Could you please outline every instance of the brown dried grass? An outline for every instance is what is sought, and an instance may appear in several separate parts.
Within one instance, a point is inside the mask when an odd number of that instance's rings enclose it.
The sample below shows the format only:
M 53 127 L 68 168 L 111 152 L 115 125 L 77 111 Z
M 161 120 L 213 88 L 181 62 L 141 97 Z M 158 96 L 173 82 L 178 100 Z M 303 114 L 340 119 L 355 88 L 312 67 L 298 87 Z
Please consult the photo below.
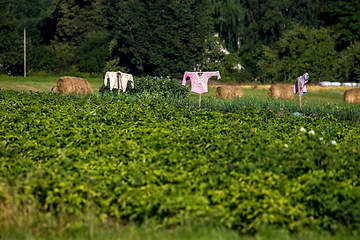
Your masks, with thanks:
M 75 77 L 65 76 L 66 77 L 61 77 L 57 80 L 57 84 L 56 88 L 58 93 L 78 94 L 88 94 L 92 93 L 92 91 L 88 82 L 86 79 L 79 78 Z
M 215 97 L 218 98 L 225 98 L 230 99 L 238 97 L 242 97 L 244 96 L 243 92 L 239 86 L 235 86 L 223 85 L 225 86 L 221 86 L 217 87 L 215 94 Z
M 308 92 L 329 92 L 333 91 L 340 92 L 344 92 L 350 89 L 353 89 L 353 87 L 339 86 L 335 86 L 331 87 L 329 86 L 324 87 L 320 85 L 307 85 L 307 88 Z
M 268 94 L 271 98 L 272 97 L 279 99 L 293 99 L 294 96 L 293 91 L 293 86 L 289 85 L 273 85 L 269 88 L 268 93 Z
M 344 94 L 344 101 L 350 103 L 359 103 L 360 101 L 360 88 L 352 88 L 354 89 L 347 90 Z

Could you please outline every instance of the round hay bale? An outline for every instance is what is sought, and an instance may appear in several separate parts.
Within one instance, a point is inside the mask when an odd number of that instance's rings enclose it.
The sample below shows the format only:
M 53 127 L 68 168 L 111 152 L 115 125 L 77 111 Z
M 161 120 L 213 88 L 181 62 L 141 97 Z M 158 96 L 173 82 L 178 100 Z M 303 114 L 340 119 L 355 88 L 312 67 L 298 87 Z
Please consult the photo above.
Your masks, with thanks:
M 344 93 L 344 101 L 350 103 L 359 103 L 360 101 L 360 88 L 356 88 L 348 90 Z
M 92 92 L 89 84 L 87 80 L 85 79 L 75 77 L 65 76 L 66 77 L 61 77 L 57 80 L 57 84 L 56 88 L 58 93 L 79 94 L 88 94 Z
M 221 86 L 217 87 L 215 94 L 215 97 L 218 98 L 225 98 L 230 99 L 238 97 L 243 97 L 243 92 L 239 86 L 229 86 L 223 85 L 225 86 Z
M 273 85 L 269 88 L 268 93 L 268 94 L 270 97 L 274 97 L 280 99 L 293 99 L 294 96 L 293 91 L 293 86 L 289 85 Z

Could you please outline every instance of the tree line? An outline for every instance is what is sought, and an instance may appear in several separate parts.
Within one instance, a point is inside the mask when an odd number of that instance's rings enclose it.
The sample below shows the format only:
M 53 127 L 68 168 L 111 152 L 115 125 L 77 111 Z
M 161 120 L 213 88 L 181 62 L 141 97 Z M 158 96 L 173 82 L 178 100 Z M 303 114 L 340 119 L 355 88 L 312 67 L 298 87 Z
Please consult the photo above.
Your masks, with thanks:
M 360 53 L 360 2 L 353 0 L 338 1 L 332 0 L 302 0 L 296 1 L 282 0 L 93 0 L 35 0 L 30 2 L 25 0 L 0 0 L 0 74 L 22 74 L 24 61 L 23 56 L 23 28 L 27 30 L 27 70 L 32 73 L 46 73 L 78 72 L 100 74 L 112 70 L 119 70 L 139 76 L 147 75 L 180 78 L 184 71 L 193 71 L 196 67 L 205 71 L 219 70 L 222 75 L 222 81 L 235 82 L 252 80 L 269 82 L 292 81 L 306 71 L 310 73 L 312 80 L 360 81 L 359 57 Z M 246 70 L 234 68 L 239 62 Z

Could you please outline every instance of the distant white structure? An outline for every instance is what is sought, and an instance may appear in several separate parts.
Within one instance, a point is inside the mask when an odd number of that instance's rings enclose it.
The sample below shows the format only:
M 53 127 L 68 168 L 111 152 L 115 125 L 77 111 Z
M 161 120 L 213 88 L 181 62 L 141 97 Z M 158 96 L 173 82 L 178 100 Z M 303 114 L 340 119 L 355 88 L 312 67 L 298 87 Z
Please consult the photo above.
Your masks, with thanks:
M 320 85 L 325 87 L 328 86 L 339 86 L 343 85 L 339 82 L 333 82 L 323 81 L 325 82 L 320 82 Z
M 342 86 L 355 87 L 356 87 L 360 84 L 352 82 L 351 82 L 345 82 L 347 83 L 342 83 Z

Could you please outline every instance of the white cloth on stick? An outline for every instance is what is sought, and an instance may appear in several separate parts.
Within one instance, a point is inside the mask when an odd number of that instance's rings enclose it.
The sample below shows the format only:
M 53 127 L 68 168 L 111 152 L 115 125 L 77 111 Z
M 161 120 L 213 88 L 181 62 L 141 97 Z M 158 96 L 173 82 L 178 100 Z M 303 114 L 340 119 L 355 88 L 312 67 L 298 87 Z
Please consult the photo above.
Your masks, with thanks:
M 107 80 L 109 77 L 110 81 L 110 90 L 114 89 L 112 88 L 121 89 L 125 92 L 127 87 L 128 82 L 131 81 L 131 87 L 134 88 L 134 80 L 132 75 L 131 74 L 123 73 L 119 71 L 115 72 L 106 72 L 104 80 L 104 85 L 107 86 Z M 117 77 L 118 76 L 119 73 L 119 82 Z

